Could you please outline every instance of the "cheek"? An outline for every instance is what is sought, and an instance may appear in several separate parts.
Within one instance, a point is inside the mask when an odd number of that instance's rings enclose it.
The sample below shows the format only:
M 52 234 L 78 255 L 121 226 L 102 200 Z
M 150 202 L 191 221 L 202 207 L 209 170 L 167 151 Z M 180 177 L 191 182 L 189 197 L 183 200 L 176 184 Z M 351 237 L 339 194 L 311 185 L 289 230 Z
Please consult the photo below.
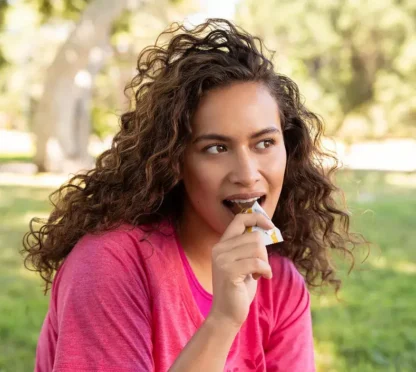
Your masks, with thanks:
M 219 170 L 214 168 L 208 164 L 204 164 L 195 160 L 190 162 L 185 169 L 184 176 L 184 182 L 189 192 L 195 194 L 199 194 L 203 195 L 207 197 L 211 194 L 216 192 L 220 184 L 220 179 Z
M 265 173 L 270 183 L 272 183 L 274 187 L 279 187 L 282 185 L 284 177 L 286 166 L 286 153 L 284 149 L 280 150 L 274 155 L 272 160 L 268 159 L 264 165 Z

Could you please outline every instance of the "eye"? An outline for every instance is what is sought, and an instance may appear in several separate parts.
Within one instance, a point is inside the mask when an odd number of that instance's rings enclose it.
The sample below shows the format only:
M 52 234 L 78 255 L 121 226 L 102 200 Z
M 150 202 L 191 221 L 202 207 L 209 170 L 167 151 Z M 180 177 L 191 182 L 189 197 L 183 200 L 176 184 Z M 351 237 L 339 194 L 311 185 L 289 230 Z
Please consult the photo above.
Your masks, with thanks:
M 261 149 L 265 149 L 275 144 L 277 142 L 273 139 L 265 139 L 267 140 L 260 141 L 259 144 L 264 144 L 264 147 L 260 147 L 256 146 L 256 147 Z
M 210 145 L 203 150 L 211 154 L 217 154 L 225 151 L 226 149 L 224 145 L 217 144 L 211 145 Z M 219 149 L 222 149 L 219 151 L 215 151 Z

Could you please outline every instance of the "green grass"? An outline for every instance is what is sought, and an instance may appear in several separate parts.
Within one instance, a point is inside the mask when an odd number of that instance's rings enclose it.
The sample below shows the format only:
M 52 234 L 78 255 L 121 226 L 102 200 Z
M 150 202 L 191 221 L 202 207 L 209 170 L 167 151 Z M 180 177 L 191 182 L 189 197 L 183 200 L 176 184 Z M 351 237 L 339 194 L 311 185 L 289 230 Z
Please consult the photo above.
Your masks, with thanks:
M 0 164 L 4 163 L 15 162 L 33 162 L 33 155 L 28 153 L 20 154 L 16 154 L 0 153 Z
M 21 247 L 22 237 L 28 226 L 28 222 L 33 215 L 45 215 L 49 209 L 47 201 L 47 196 L 50 190 L 15 186 L 0 186 L 0 213 L 2 220 L 0 227 L 0 356 L 0 372 L 28 371 L 33 370 L 34 353 L 39 332 L 47 307 L 48 300 L 41 291 L 40 281 L 30 272 L 23 268 L 21 257 L 18 252 Z
M 356 253 L 357 264 L 350 275 L 346 275 L 346 265 L 340 265 L 343 288 L 340 293 L 340 303 L 332 294 L 313 298 L 313 318 L 316 347 L 318 353 L 320 370 L 325 371 L 416 371 L 416 252 L 415 248 L 416 234 L 416 181 L 412 175 L 354 172 L 346 172 L 338 179 L 346 191 L 349 208 L 352 213 L 353 230 L 364 234 L 367 239 L 372 242 L 370 256 L 362 263 L 368 249 L 359 249 Z
M 416 371 L 416 252 L 414 248 L 416 239 L 416 178 L 411 175 L 354 172 L 344 172 L 339 178 L 339 182 L 346 191 L 349 208 L 353 215 L 353 230 L 364 234 L 373 243 L 370 256 L 363 265 L 359 263 L 367 251 L 357 251 L 357 264 L 352 273 L 347 277 L 345 264 L 340 265 L 340 275 L 344 282 L 340 295 L 340 303 L 332 293 L 313 297 L 313 316 L 315 343 L 319 371 L 354 371 L 359 372 L 382 371 Z M 0 186 L 0 214 L 2 218 L 0 230 L 0 372 L 32 371 L 37 339 L 48 304 L 48 297 L 43 296 L 40 280 L 30 272 L 22 268 L 22 259 L 18 253 L 23 235 L 27 229 L 30 218 L 34 216 L 46 216 L 49 210 L 47 196 L 53 190 L 21 186 Z

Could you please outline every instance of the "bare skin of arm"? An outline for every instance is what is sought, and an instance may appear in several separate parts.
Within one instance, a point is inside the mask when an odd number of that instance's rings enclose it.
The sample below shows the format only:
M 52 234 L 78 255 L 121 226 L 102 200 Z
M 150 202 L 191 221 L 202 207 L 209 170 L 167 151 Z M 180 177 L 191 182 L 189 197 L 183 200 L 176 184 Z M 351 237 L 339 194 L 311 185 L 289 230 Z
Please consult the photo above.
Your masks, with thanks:
M 238 332 L 239 328 L 229 323 L 228 324 L 209 316 L 208 316 L 205 321 L 182 351 L 180 355 L 176 360 L 174 364 L 169 370 L 169 372 L 189 372 L 205 370 L 209 371 L 218 372 L 223 371 L 229 351 Z

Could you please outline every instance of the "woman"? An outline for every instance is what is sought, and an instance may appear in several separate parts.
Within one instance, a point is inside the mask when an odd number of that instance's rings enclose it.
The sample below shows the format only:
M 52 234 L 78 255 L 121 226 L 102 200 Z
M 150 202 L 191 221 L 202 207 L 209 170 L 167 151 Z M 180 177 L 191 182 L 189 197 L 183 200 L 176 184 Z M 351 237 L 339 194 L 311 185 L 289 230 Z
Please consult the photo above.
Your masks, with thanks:
M 332 283 L 337 290 L 340 284 L 329 261 L 330 250 L 335 249 L 350 253 L 346 246 L 355 241 L 348 231 L 349 215 L 336 205 L 332 196 L 336 189 L 322 165 L 325 155 L 318 146 L 323 124 L 300 101 L 298 89 L 292 80 L 273 71 L 273 65 L 263 54 L 260 41 L 224 20 L 212 19 L 190 31 L 180 25 L 165 32 L 173 35 L 168 45 L 148 47 L 138 58 L 138 73 L 131 85 L 135 93 L 134 108 L 121 116 L 121 128 L 114 138 L 112 148 L 98 157 L 95 169 L 75 177 L 54 194 L 59 197 L 49 218 L 37 232 L 32 228 L 25 238 L 26 258 L 52 288 L 50 305 L 40 334 L 35 371 L 251 371 L 315 371 L 309 294 L 306 287 Z M 252 225 L 267 230 L 276 225 L 286 241 L 265 247 L 260 232 L 245 232 Z M 231 203 L 256 199 L 271 220 L 259 213 L 232 213 Z

